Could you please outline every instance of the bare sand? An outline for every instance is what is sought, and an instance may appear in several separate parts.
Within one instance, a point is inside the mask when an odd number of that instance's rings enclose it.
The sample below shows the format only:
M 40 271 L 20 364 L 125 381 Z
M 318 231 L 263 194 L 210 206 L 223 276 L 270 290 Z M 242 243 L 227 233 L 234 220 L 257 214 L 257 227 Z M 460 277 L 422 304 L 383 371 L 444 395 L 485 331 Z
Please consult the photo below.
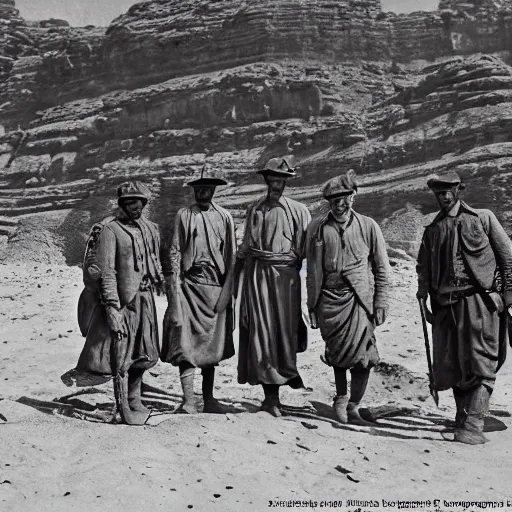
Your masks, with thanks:
M 361 510 L 398 510 L 384 505 L 382 500 L 432 500 L 464 500 L 511 500 L 512 511 L 511 458 L 512 365 L 508 361 L 499 375 L 486 427 L 489 444 L 473 447 L 452 443 L 453 400 L 449 392 L 442 393 L 439 409 L 429 395 L 422 332 L 415 296 L 414 266 L 398 260 L 393 268 L 393 294 L 389 320 L 376 331 L 382 360 L 371 378 L 365 402 L 379 423 L 376 428 L 341 426 L 332 419 L 330 408 L 335 389 L 331 370 L 319 360 L 324 348 L 318 331 L 310 331 L 309 349 L 299 356 L 298 364 L 308 390 L 283 390 L 282 401 L 291 406 L 280 420 L 256 410 L 263 395 L 259 387 L 241 386 L 236 383 L 236 357 L 223 363 L 217 371 L 216 396 L 234 408 L 231 414 L 191 416 L 172 414 L 182 398 L 177 368 L 160 363 L 145 376 L 144 400 L 154 411 L 145 427 L 132 427 L 112 423 L 114 404 L 111 382 L 84 388 L 67 387 L 60 377 L 74 367 L 83 344 L 76 320 L 76 303 L 82 288 L 80 268 L 34 264 L 0 264 L 0 511 L 14 511 L 216 511 L 265 511 L 273 500 L 300 500 L 318 502 L 311 510 L 357 510 L 357 506 L 347 507 L 347 500 L 379 500 L 379 507 L 362 506 Z M 343 501 L 343 507 L 320 507 L 322 501 Z M 165 300 L 157 299 L 160 320 L 165 310 Z M 446 506 L 441 510 L 463 510 Z M 196 382 L 200 392 L 200 374 Z

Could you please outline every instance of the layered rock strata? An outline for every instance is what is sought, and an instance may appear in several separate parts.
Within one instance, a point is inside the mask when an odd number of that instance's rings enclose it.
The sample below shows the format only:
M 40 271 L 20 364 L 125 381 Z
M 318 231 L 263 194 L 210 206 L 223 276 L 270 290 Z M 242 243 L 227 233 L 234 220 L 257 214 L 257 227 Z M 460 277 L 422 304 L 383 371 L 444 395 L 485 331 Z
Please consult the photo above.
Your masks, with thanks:
M 506 192 L 511 161 L 512 69 L 495 55 L 451 56 L 457 47 L 463 54 L 484 46 L 494 53 L 507 48 L 509 6 L 484 3 L 478 8 L 442 4 L 444 10 L 400 16 L 382 12 L 378 1 L 309 2 L 286 0 L 245 4 L 238 1 L 213 2 L 160 0 L 136 4 L 107 29 L 71 28 L 62 23 L 24 23 L 9 0 L 9 24 L 27 35 L 26 43 L 17 47 L 7 70 L 0 78 L 0 122 L 7 130 L 0 138 L 0 235 L 10 237 L 4 257 L 14 260 L 21 249 L 34 244 L 33 258 L 79 264 L 88 227 L 113 209 L 113 188 L 123 180 L 136 178 L 146 181 L 155 195 L 147 213 L 169 233 L 176 210 L 192 199 L 183 182 L 205 164 L 223 172 L 231 185 L 218 190 L 217 199 L 231 210 L 241 231 L 245 207 L 264 190 L 253 170 L 274 156 L 293 152 L 300 161 L 299 177 L 290 183 L 289 194 L 316 209 L 322 206 L 318 185 L 349 168 L 357 170 L 363 185 L 357 201 L 358 209 L 381 222 L 390 245 L 414 255 L 422 227 L 436 207 L 423 186 L 428 173 L 453 167 L 469 182 L 468 199 L 477 206 L 491 206 L 510 230 Z M 455 46 L 453 34 L 469 27 L 478 28 L 472 36 L 467 30 L 469 45 Z M 498 30 L 484 36 L 485 22 Z M 482 195 L 479 186 L 490 186 L 490 195 Z

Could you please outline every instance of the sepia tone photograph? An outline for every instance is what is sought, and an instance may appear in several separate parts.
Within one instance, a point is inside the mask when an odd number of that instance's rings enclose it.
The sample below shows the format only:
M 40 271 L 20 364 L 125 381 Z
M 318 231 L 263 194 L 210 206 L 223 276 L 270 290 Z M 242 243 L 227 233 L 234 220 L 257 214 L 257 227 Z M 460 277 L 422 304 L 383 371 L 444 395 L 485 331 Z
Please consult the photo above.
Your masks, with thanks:
M 449 512 L 512 511 L 512 362 L 512 220 L 512 0 L 11 0 L 0 0 L 0 512 L 239 512 L 254 511 Z

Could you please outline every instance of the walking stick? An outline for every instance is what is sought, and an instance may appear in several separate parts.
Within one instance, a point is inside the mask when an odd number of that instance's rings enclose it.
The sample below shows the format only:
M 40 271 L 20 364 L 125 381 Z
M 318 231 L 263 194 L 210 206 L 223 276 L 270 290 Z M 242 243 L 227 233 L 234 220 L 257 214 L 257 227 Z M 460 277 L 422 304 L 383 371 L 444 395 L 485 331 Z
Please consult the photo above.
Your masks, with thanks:
M 439 396 L 437 391 L 435 387 L 435 381 L 433 371 L 432 362 L 427 324 L 425 310 L 425 306 L 424 302 L 420 299 L 418 299 L 419 304 L 421 313 L 422 323 L 426 350 L 427 360 L 428 365 L 429 385 L 430 393 L 434 400 L 437 406 L 439 406 Z

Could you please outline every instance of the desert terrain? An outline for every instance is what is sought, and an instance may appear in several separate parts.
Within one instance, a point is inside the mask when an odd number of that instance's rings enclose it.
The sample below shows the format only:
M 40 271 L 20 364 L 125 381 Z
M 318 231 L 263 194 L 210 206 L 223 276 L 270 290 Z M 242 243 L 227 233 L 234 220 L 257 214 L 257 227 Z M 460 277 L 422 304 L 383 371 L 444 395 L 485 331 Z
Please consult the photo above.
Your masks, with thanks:
M 512 231 L 512 0 L 440 0 L 437 11 L 396 14 L 383 11 L 380 0 L 339 0 L 319 3 L 300 0 L 217 1 L 157 0 L 138 2 L 106 27 L 71 27 L 66 20 L 27 21 L 21 17 L 14 0 L 0 0 L 0 511 L 261 511 L 271 508 L 325 510 L 406 510 L 396 500 L 431 501 L 413 510 L 482 510 L 455 503 L 475 500 L 504 501 L 500 510 L 512 509 L 511 463 L 512 362 L 501 368 L 486 428 L 489 444 L 473 447 L 452 443 L 454 406 L 450 393 L 442 393 L 438 409 L 429 394 L 424 342 L 415 293 L 414 259 L 423 228 L 437 209 L 425 187 L 426 177 L 436 171 L 455 170 L 468 185 L 465 197 L 474 208 L 491 208 L 510 235 Z M 309 348 L 297 361 L 308 390 L 282 392 L 287 414 L 277 420 L 258 410 L 262 389 L 237 384 L 236 356 L 219 366 L 215 395 L 233 409 L 228 415 L 174 415 L 182 396 L 177 369 L 161 363 L 145 375 L 144 401 L 153 411 L 145 427 L 118 425 L 111 382 L 78 379 L 73 371 L 83 344 L 76 320 L 76 304 L 83 285 L 80 265 L 89 228 L 115 207 L 114 188 L 127 179 L 143 180 L 154 194 L 145 213 L 168 234 L 177 210 L 192 199 L 183 183 L 205 166 L 223 174 L 230 185 L 219 189 L 215 198 L 233 214 L 240 238 L 246 208 L 265 188 L 255 174 L 269 158 L 293 153 L 299 163 L 298 175 L 286 192 L 315 211 L 321 204 L 320 184 L 352 167 L 361 182 L 355 209 L 380 223 L 393 263 L 393 292 L 388 321 L 377 330 L 381 361 L 372 375 L 365 400 L 366 412 L 378 423 L 373 428 L 340 425 L 332 418 L 333 374 L 320 360 L 324 347 L 318 331 L 310 331 Z M 158 298 L 160 322 L 167 305 Z
M 509 360 L 499 374 L 486 427 L 489 444 L 471 447 L 452 442 L 453 400 L 448 392 L 442 393 L 438 409 L 429 394 L 421 324 L 415 301 L 414 265 L 411 261 L 393 260 L 393 291 L 389 319 L 377 332 L 381 362 L 372 374 L 364 405 L 377 421 L 375 428 L 338 425 L 329 412 L 335 388 L 330 370 L 320 360 L 324 345 L 317 331 L 310 331 L 309 349 L 299 356 L 299 368 L 308 390 L 282 390 L 282 401 L 290 406 L 279 420 L 257 410 L 262 396 L 261 388 L 236 383 L 236 357 L 222 363 L 217 372 L 216 396 L 234 409 L 231 414 L 190 416 L 173 413 L 181 398 L 178 370 L 162 362 L 146 373 L 143 399 L 153 412 L 144 428 L 116 424 L 111 382 L 89 382 L 87 386 L 65 385 L 60 378 L 74 368 L 83 343 L 76 321 L 76 304 L 81 288 L 80 268 L 29 263 L 1 264 L 0 399 L 0 511 L 53 511 L 139 510 L 260 511 L 269 509 L 269 502 L 294 500 L 318 502 L 311 510 L 398 510 L 398 505 L 388 506 L 382 500 L 431 500 L 431 511 L 437 498 L 440 510 L 461 510 L 442 501 L 501 500 L 512 500 L 510 481 L 512 436 L 512 366 Z M 347 506 L 347 500 L 378 500 L 378 507 Z M 158 297 L 158 312 L 162 320 L 166 302 Z M 320 507 L 322 501 L 342 502 L 339 507 Z M 200 392 L 200 374 L 196 375 L 196 392 Z

